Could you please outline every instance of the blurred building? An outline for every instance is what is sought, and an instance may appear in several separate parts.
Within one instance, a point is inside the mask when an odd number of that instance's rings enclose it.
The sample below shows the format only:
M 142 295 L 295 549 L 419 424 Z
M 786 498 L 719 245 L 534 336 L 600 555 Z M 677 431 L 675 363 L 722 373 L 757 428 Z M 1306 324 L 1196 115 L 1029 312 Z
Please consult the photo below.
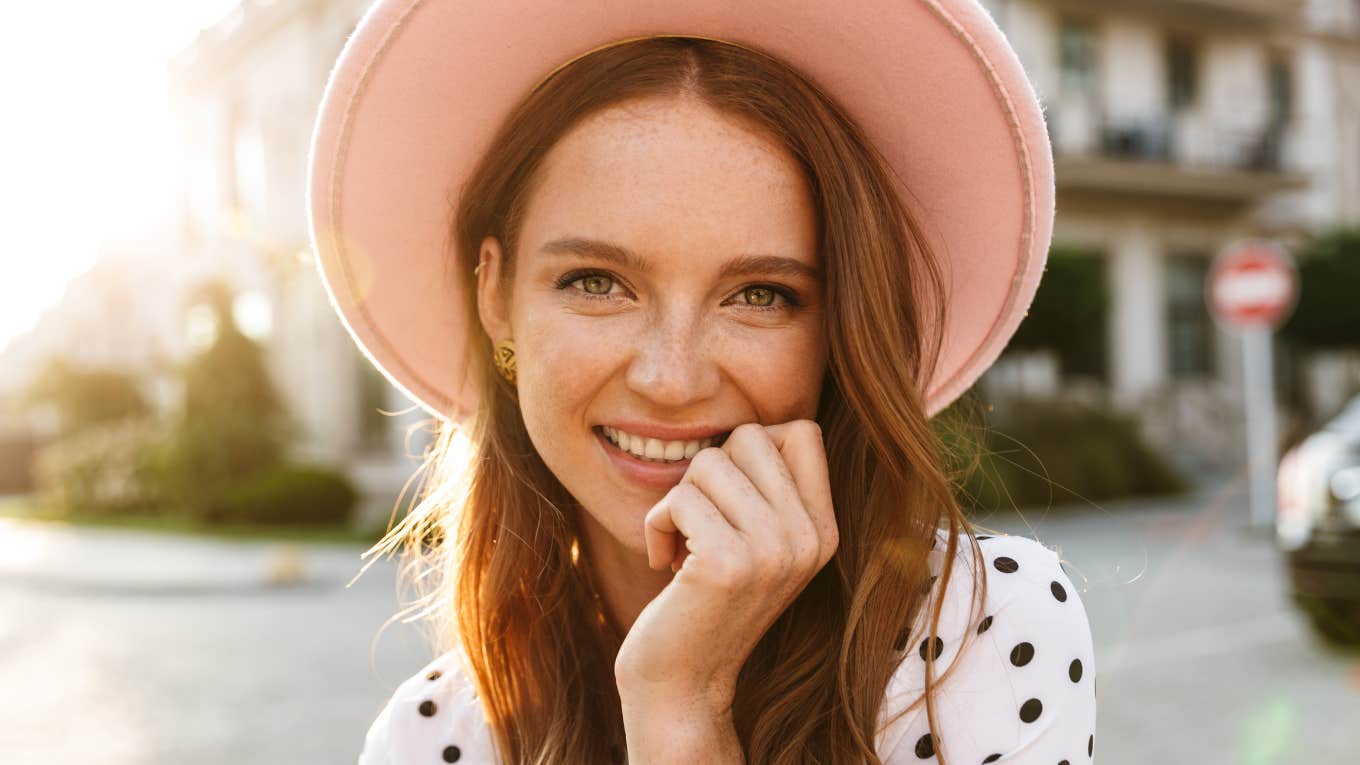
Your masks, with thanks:
M 1033 385 L 1053 391 L 1085 382 L 1118 405 L 1143 412 L 1149 434 L 1162 445 L 1234 465 L 1240 458 L 1239 363 L 1235 341 L 1216 327 L 1203 307 L 1203 286 L 1209 259 L 1237 237 L 1262 234 L 1292 238 L 1360 215 L 1360 80 L 1355 75 L 1360 4 L 1338 0 L 984 0 L 1021 55 L 1045 104 L 1058 163 L 1058 217 L 1054 243 L 1100 260 L 1110 292 L 1103 368 L 1076 374 L 1027 358 L 1007 358 L 984 378 L 989 385 Z M 270 301 L 269 343 L 277 378 L 296 416 L 309 427 L 308 451 L 349 466 L 380 496 L 408 476 L 424 435 L 406 441 L 406 427 L 426 419 L 362 359 L 334 315 L 310 259 L 305 214 L 306 153 L 312 124 L 329 68 L 367 3 L 363 0 L 247 0 L 174 60 L 174 109 L 179 117 L 183 242 L 201 258 L 253 258 L 264 264 Z M 398 419 L 379 410 L 408 412 Z
M 1261 235 L 1295 241 L 1308 233 L 1360 217 L 1360 81 L 1355 71 L 1360 51 L 1360 4 L 1346 0 L 983 0 L 1015 46 L 1044 103 L 1055 154 L 1058 190 L 1055 247 L 1087 253 L 1101 262 L 1109 292 L 1104 364 L 1076 375 L 1033 358 L 1012 357 L 988 374 L 988 384 L 1059 389 L 1085 380 L 1120 406 L 1140 411 L 1147 433 L 1162 446 L 1226 467 L 1242 460 L 1240 356 L 1236 337 L 1215 326 L 1203 299 L 1208 262 L 1220 249 L 1238 238 Z

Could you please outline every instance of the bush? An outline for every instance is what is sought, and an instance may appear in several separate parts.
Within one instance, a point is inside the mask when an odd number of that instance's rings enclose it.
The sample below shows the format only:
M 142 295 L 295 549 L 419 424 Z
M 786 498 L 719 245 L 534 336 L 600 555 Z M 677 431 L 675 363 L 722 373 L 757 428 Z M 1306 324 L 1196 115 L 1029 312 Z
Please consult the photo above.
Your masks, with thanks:
M 980 440 L 980 450 L 973 465 L 959 468 L 960 499 L 966 508 L 991 510 L 1003 507 L 1030 507 L 1137 496 L 1167 495 L 1188 491 L 1189 484 L 1164 457 L 1152 449 L 1142 438 L 1134 418 L 1096 405 L 1062 400 L 1017 399 L 1006 402 L 1002 424 L 984 429 L 972 448 L 955 436 L 952 451 L 966 457 L 970 447 L 975 453 Z
M 292 464 L 282 464 L 266 468 L 227 488 L 217 502 L 217 516 L 224 522 L 265 525 L 322 525 L 347 523 L 358 498 L 357 490 L 344 474 L 324 467 Z
M 181 418 L 172 425 L 148 457 L 149 467 L 147 474 L 154 494 L 163 500 L 163 514 L 183 517 L 192 521 L 213 522 L 222 515 L 218 500 L 229 487 L 281 461 L 281 448 L 261 431 L 260 422 L 246 418 L 235 420 L 224 418 Z
M 164 432 L 162 425 L 151 418 L 130 418 L 88 426 L 40 449 L 34 457 L 33 474 L 38 503 L 46 513 L 62 516 L 82 515 L 89 516 L 155 512 L 159 501 L 153 482 L 147 479 L 154 470 L 155 456 Z

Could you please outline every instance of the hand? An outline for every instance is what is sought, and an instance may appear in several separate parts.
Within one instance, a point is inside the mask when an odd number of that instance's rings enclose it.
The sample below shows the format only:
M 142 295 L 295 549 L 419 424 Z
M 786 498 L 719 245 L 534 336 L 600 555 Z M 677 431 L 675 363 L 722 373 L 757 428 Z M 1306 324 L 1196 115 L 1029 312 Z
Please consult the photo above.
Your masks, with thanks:
M 721 447 L 704 448 L 694 456 L 683 478 L 645 516 L 645 535 L 649 564 L 654 569 L 670 567 L 677 572 L 671 582 L 644 608 L 621 645 L 615 666 L 621 696 L 630 707 L 697 709 L 719 715 L 730 708 L 739 671 L 762 636 L 836 552 L 838 536 L 820 427 L 809 419 L 767 426 L 749 422 L 736 428 Z

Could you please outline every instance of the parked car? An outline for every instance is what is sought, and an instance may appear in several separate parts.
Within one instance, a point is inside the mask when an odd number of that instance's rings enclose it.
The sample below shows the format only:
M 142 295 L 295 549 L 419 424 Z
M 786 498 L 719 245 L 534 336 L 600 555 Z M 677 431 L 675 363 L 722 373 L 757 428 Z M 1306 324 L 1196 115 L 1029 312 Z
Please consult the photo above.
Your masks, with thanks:
M 1280 461 L 1277 483 L 1277 543 L 1286 554 L 1292 599 L 1308 614 L 1318 631 L 1328 640 L 1345 643 L 1360 643 L 1360 396 L 1356 397 L 1335 417 L 1287 452 Z

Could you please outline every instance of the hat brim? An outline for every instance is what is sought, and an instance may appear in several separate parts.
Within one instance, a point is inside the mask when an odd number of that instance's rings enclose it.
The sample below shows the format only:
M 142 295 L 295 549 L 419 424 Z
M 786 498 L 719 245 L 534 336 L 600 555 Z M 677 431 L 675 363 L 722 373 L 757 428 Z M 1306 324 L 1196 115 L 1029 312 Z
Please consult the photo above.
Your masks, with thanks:
M 332 69 L 313 134 L 309 160 L 308 212 L 312 244 L 331 303 L 364 353 L 391 382 L 436 417 L 457 422 L 474 410 L 479 392 L 464 361 L 463 295 L 444 280 L 449 228 L 458 190 L 503 120 L 526 92 L 564 62 L 615 41 L 660 34 L 687 34 L 744 44 L 781 58 L 812 79 L 844 108 L 891 165 L 903 200 L 920 222 L 946 273 L 948 314 L 935 375 L 926 389 L 927 413 L 932 416 L 956 399 L 995 361 L 1021 321 L 1037 289 L 1050 244 L 1054 211 L 1053 159 L 1041 107 L 1016 55 L 988 14 L 975 0 L 847 0 L 795 3 L 779 0 L 595 0 L 589 3 L 531 0 L 464 2 L 437 0 L 379 0 L 364 16 Z

